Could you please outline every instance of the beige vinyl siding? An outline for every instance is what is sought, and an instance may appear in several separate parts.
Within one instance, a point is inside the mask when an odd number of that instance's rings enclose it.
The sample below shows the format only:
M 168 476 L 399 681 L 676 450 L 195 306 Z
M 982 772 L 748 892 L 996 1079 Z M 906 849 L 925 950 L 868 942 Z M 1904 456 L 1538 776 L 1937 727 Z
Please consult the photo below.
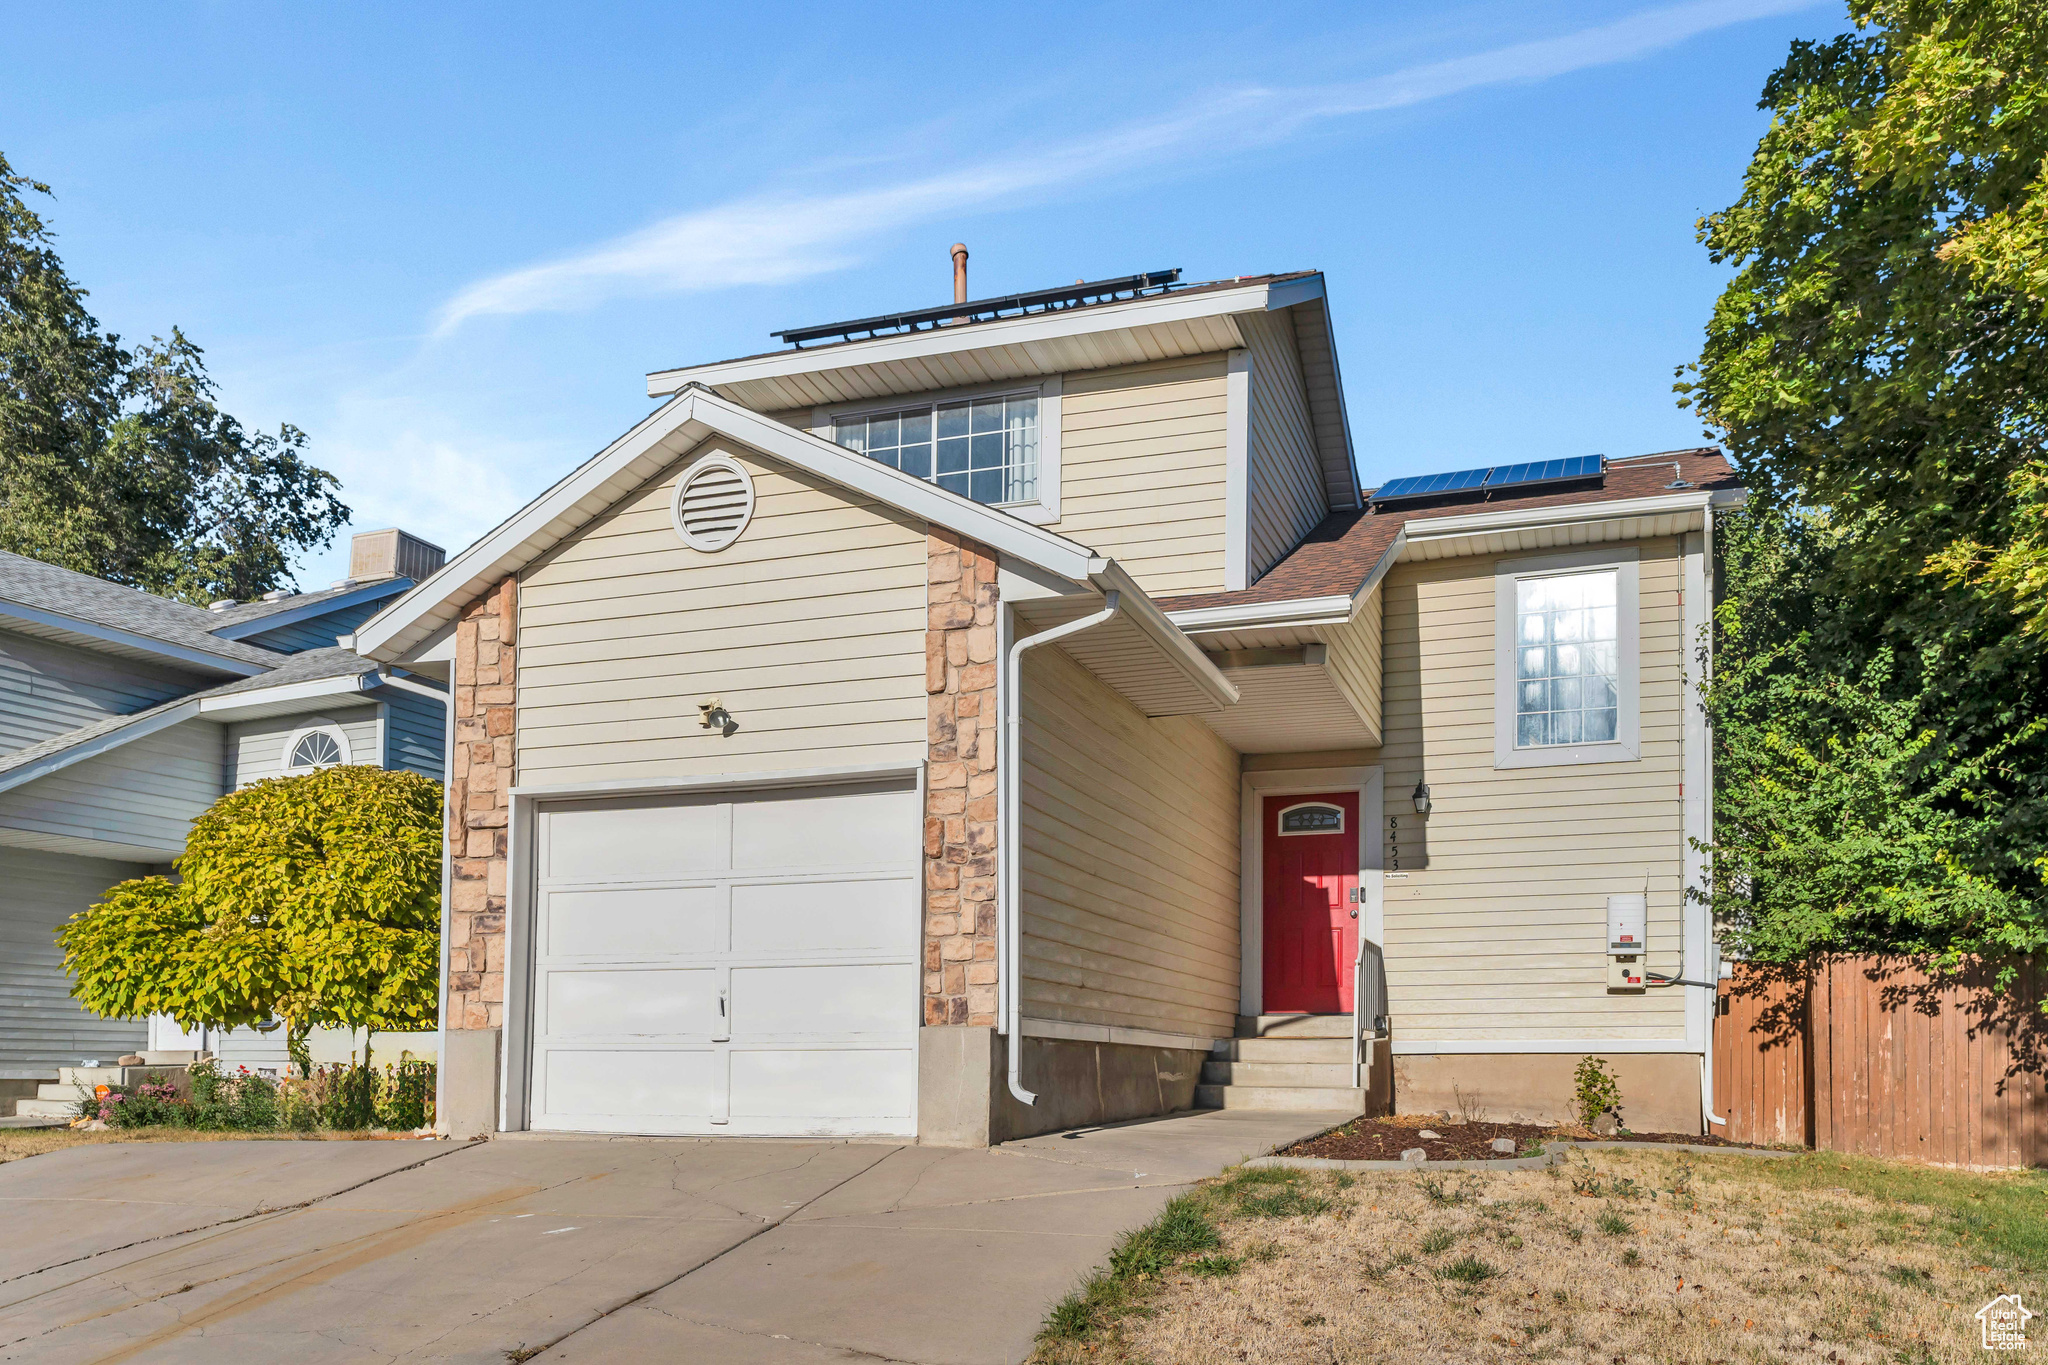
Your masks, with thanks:
M 1325 299 L 1315 297 L 1286 310 L 1294 328 L 1305 389 L 1313 405 L 1316 448 L 1321 457 L 1327 505 L 1334 508 L 1356 507 L 1358 494 L 1345 425 L 1341 377 L 1327 327 Z
M 1327 516 L 1328 508 L 1291 321 L 1285 315 L 1254 313 L 1238 318 L 1251 352 L 1246 525 L 1248 582 L 1254 582 L 1302 541 Z
M 1396 565 L 1384 585 L 1387 810 L 1403 876 L 1387 877 L 1384 902 L 1390 1003 L 1402 1042 L 1557 1039 L 1684 1042 L 1683 990 L 1606 994 L 1605 901 L 1609 894 L 1649 891 L 1651 967 L 1669 973 L 1678 963 L 1682 866 L 1680 789 L 1682 712 L 1681 555 L 1678 538 L 1637 541 L 1640 551 L 1640 762 L 1494 769 L 1495 556 Z M 1430 783 L 1433 808 L 1426 820 L 1415 817 L 1407 797 L 1419 779 Z
M 226 760 L 223 726 L 207 721 L 189 719 L 25 783 L 0 795 L 0 843 L 113 856 L 117 850 L 131 858 L 167 861 L 181 852 L 191 823 L 221 794 Z
M 1382 630 L 1383 591 L 1376 586 L 1350 622 L 1322 629 L 1319 634 L 1328 647 L 1327 666 L 1337 685 L 1371 731 L 1376 743 L 1385 734 L 1383 708 Z
M 1061 516 L 1055 531 L 1120 561 L 1146 591 L 1155 597 L 1224 590 L 1227 457 L 1225 357 L 1214 356 L 1065 376 L 1061 401 Z
M 1238 1000 L 1238 772 L 1236 755 L 1200 722 L 1188 717 L 1148 719 L 1054 646 L 1027 654 L 1023 688 L 1021 1007 L 1025 1017 L 1214 1037 L 1232 1034 Z
M 720 774 L 922 760 L 926 726 L 924 667 L 926 544 L 923 524 L 732 444 L 714 441 L 621 503 L 524 575 L 520 590 L 518 635 L 518 777 L 523 784 L 552 785 L 644 776 Z M 670 520 L 670 499 L 678 473 L 712 449 L 729 454 L 751 472 L 757 493 L 753 519 L 735 544 L 713 555 L 684 546 Z M 730 738 L 700 727 L 699 702 L 716 696 L 740 725 Z
M 342 732 L 348 744 L 350 763 L 359 765 L 382 766 L 377 706 L 373 704 L 327 710 L 317 713 L 272 717 L 236 723 L 227 728 L 231 785 L 239 789 L 259 780 L 280 776 L 284 770 L 284 745 L 288 738 L 302 727 L 322 721 L 333 722 Z

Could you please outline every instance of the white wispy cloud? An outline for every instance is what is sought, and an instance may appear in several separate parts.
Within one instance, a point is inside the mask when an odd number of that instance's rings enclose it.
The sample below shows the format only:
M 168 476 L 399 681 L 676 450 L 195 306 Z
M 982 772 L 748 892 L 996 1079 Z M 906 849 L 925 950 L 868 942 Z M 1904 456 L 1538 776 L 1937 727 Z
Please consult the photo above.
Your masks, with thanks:
M 999 158 L 952 172 L 852 193 L 762 195 L 684 213 L 570 256 L 488 277 L 463 289 L 440 309 L 435 330 L 443 336 L 473 317 L 585 309 L 614 297 L 790 281 L 851 265 L 857 244 L 882 232 L 1035 194 L 1083 187 L 1141 162 L 1155 168 L 1281 142 L 1329 120 L 1413 106 L 1485 87 L 1540 82 L 1570 73 L 1643 57 L 1704 33 L 1761 17 L 1809 7 L 1817 0 L 1697 0 L 1558 36 L 1417 66 L 1353 83 L 1289 88 L 1237 88 L 1210 95 L 1163 119 L 1132 125 L 1035 153 Z

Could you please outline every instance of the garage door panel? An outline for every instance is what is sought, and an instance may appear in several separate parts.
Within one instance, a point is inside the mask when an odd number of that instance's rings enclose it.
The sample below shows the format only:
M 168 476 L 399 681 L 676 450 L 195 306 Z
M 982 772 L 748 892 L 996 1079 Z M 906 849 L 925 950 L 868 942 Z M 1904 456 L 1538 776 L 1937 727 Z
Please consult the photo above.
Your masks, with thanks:
M 544 925 L 544 950 L 550 957 L 643 958 L 714 952 L 720 948 L 724 889 L 713 884 L 681 887 L 616 887 L 545 891 L 540 898 Z
M 540 875 L 551 880 L 616 881 L 669 877 L 726 869 L 730 828 L 729 807 L 713 803 L 678 805 L 635 804 L 579 806 L 545 812 Z
M 914 782 L 891 782 L 737 794 L 580 801 L 542 808 L 535 825 L 529 1121 L 550 1130 L 653 1134 L 906 1135 L 915 1132 L 917 1027 L 921 1008 L 922 821 Z
M 546 1053 L 541 1096 L 546 1116 L 610 1116 L 641 1119 L 670 1115 L 709 1116 L 714 1102 L 716 1071 L 721 1058 L 708 1047 L 702 1050 L 560 1049 Z
M 731 1119 L 736 1124 L 748 1119 L 808 1119 L 889 1121 L 910 1119 L 915 1109 L 915 1064 L 910 1050 L 786 1049 L 735 1050 L 731 1053 L 732 1083 Z
M 785 883 L 737 884 L 732 889 L 732 949 L 735 954 L 757 956 L 824 953 L 884 953 L 916 955 L 918 927 L 914 914 L 905 914 L 905 905 L 913 905 L 916 889 L 914 878 L 842 879 Z
M 907 963 L 837 964 L 734 967 L 730 974 L 733 1037 L 871 1034 L 903 1034 L 916 1000 L 917 968 Z
M 732 823 L 733 868 L 741 870 L 798 870 L 898 865 L 914 860 L 920 827 L 914 790 L 768 799 L 734 804 Z
M 553 970 L 545 974 L 543 1030 L 548 1038 L 711 1036 L 718 1031 L 718 971 L 710 967 L 690 969 Z

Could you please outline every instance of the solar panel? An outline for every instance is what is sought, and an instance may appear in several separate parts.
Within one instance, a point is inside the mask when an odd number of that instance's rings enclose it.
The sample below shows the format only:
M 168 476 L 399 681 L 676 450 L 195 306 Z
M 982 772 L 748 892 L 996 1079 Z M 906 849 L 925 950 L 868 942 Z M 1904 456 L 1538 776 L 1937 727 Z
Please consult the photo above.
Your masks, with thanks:
M 1526 462 L 1494 468 L 1483 484 L 1488 491 L 1507 487 L 1559 482 L 1598 476 L 1602 471 L 1602 458 L 1596 455 Z
M 1474 469 L 1396 479 L 1384 485 L 1373 494 L 1373 502 L 1383 502 L 1440 495 L 1478 489 L 1485 484 L 1490 471 L 1486 468 Z

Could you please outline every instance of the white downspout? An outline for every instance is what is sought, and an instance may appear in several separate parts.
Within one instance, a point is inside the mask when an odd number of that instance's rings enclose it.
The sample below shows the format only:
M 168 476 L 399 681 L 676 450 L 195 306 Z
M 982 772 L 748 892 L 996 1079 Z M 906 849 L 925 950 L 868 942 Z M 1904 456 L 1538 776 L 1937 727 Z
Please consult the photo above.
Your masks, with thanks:
M 1021 659 L 1026 650 L 1065 639 L 1106 623 L 1118 615 L 1122 607 L 1119 591 L 1110 590 L 1105 593 L 1103 610 L 1014 642 L 1007 653 L 1005 681 L 1005 730 L 1000 762 L 1002 781 L 999 807 L 998 856 L 1002 890 L 1000 908 L 1003 922 L 1000 972 L 1006 1004 L 1004 1025 L 1007 1036 L 1007 1083 L 1011 1095 L 1023 1105 L 1034 1105 L 1037 1096 L 1024 1088 L 1021 1078 L 1021 984 L 1015 978 L 1021 958 L 1021 877 L 1019 868 L 1021 787 Z

